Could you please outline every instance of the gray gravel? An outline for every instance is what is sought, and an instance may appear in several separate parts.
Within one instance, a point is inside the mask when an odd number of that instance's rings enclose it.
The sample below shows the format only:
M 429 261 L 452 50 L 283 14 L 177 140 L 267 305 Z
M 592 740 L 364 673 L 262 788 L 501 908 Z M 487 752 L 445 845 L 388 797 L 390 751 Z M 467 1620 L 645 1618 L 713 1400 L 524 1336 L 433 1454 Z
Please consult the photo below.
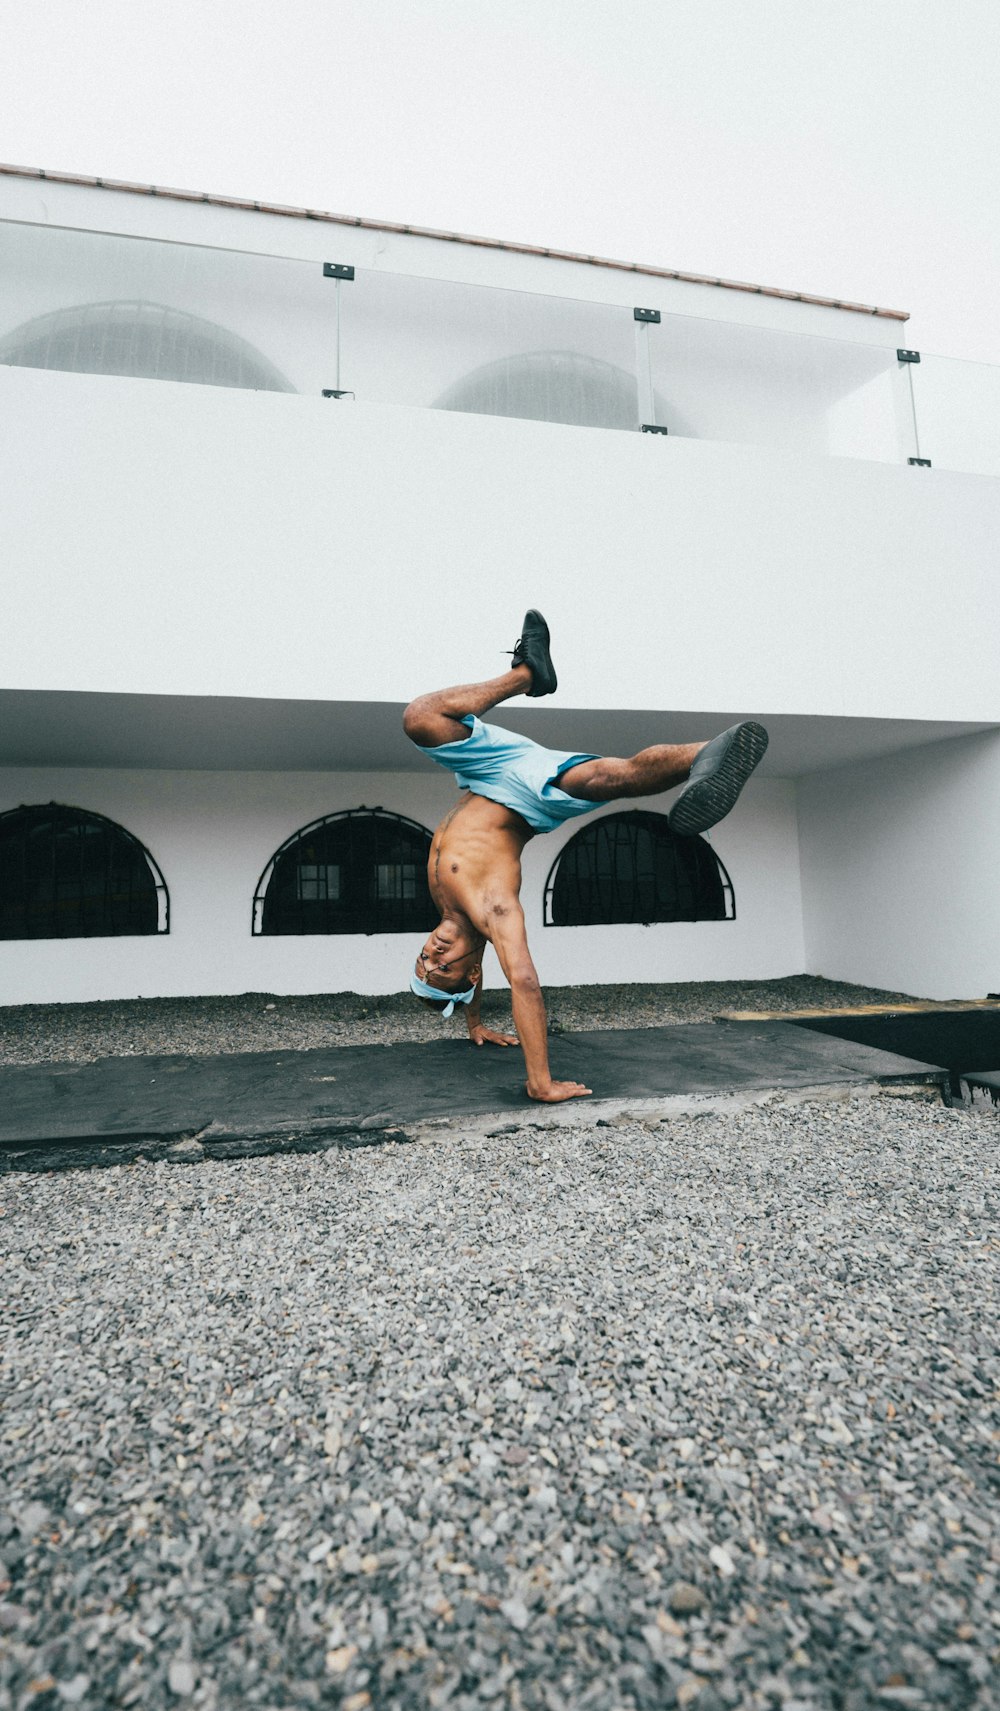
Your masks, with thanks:
M 458 1014 L 448 1023 L 428 1012 L 406 993 L 378 997 L 344 994 L 280 997 L 270 994 L 0 1007 L 0 1062 L 88 1061 L 110 1056 L 174 1053 L 202 1055 L 441 1039 L 443 1031 L 464 1034 L 464 1019 Z M 906 995 L 803 975 L 770 981 L 629 984 L 546 988 L 550 1025 L 557 1030 L 637 1028 L 710 1021 L 726 1009 L 788 1010 L 908 1001 Z M 497 990 L 484 995 L 483 1016 L 496 1027 L 512 1028 L 509 993 Z
M 998 1117 L 883 1097 L 673 1121 L 521 1130 L 354 1152 L 10 1177 L 4 1182 L 5 1490 L 0 1506 L 1 1711 L 222 1706 L 613 1711 L 678 1706 L 704 1711 L 870 1711 L 893 1706 L 985 1711 L 1000 1704 L 997 1289 Z

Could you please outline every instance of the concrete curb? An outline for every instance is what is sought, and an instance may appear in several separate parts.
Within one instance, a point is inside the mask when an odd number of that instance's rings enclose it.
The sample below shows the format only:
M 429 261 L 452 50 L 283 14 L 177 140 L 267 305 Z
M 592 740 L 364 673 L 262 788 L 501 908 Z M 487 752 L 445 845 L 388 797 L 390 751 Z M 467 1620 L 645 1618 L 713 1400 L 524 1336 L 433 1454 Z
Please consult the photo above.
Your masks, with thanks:
M 929 1071 L 926 1077 L 912 1076 L 897 1081 L 829 1082 L 792 1088 L 757 1089 L 734 1093 L 672 1095 L 662 1098 L 575 1100 L 559 1106 L 525 1106 L 523 1117 L 505 1109 L 462 1117 L 430 1118 L 403 1126 L 381 1114 L 347 1125 L 318 1119 L 308 1123 L 270 1125 L 266 1133 L 213 1121 L 200 1130 L 54 1138 L 18 1146 L 10 1143 L 0 1148 L 0 1174 L 45 1172 L 163 1162 L 188 1166 L 202 1162 L 336 1151 L 383 1145 L 436 1146 L 449 1139 L 483 1140 L 526 1131 L 541 1135 L 567 1129 L 615 1127 L 637 1124 L 652 1131 L 683 1118 L 730 1115 L 757 1108 L 790 1109 L 810 1101 L 837 1102 L 853 1098 L 888 1098 L 941 1103 L 946 1095 L 941 1072 Z

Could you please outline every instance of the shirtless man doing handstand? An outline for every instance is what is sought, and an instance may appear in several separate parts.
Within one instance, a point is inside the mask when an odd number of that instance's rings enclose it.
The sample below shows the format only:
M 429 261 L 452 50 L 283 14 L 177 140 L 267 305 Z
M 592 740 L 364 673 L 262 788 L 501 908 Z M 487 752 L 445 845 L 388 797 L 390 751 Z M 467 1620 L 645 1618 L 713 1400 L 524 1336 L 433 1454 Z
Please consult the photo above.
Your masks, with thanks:
M 457 1003 L 465 1005 L 469 1036 L 477 1045 L 522 1046 L 527 1073 L 526 1092 L 534 1100 L 553 1104 L 591 1093 L 582 1083 L 552 1080 L 549 1068 L 546 1013 L 540 984 L 529 950 L 520 895 L 522 849 L 532 837 L 617 799 L 645 796 L 685 785 L 667 820 L 675 835 L 696 836 L 727 814 L 767 748 L 768 736 L 761 724 L 742 722 L 708 743 L 652 746 L 627 759 L 546 750 L 524 736 L 481 722 L 481 714 L 516 696 L 540 697 L 554 692 L 557 682 L 549 650 L 549 631 L 539 611 L 529 610 L 508 671 L 489 681 L 437 691 L 415 699 L 404 713 L 404 731 L 430 758 L 455 774 L 463 794 L 434 834 L 428 865 L 429 892 L 442 917 L 418 955 L 410 985 L 414 994 L 449 1017 Z M 492 943 L 511 989 L 516 1037 L 489 1030 L 481 1022 L 482 960 L 486 942 Z

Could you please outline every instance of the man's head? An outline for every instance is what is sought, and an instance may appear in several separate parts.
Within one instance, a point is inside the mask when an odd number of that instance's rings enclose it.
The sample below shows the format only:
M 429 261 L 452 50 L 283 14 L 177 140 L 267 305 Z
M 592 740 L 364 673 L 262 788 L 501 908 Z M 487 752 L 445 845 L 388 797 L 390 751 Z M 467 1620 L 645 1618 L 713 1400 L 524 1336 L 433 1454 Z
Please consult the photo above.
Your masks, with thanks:
M 415 964 L 416 994 L 428 1007 L 451 1013 L 452 1002 L 469 1002 L 481 979 L 483 940 L 467 927 L 446 918 L 433 931 L 418 954 Z M 430 994 L 442 994 L 440 1000 Z

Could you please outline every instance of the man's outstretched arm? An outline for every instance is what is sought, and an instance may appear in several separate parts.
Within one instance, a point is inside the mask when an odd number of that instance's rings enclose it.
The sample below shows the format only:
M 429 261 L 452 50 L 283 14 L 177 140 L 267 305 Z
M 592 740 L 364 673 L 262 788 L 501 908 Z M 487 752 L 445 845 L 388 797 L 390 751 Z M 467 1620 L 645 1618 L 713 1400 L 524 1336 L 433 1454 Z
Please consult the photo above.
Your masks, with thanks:
M 580 1083 L 554 1081 L 551 1076 L 548 1057 L 546 1012 L 540 984 L 528 947 L 523 911 L 517 899 L 493 905 L 489 915 L 490 936 L 505 975 L 511 987 L 514 1021 L 524 1055 L 527 1076 L 526 1087 L 529 1097 L 541 1102 L 554 1103 L 589 1094 L 591 1090 Z

